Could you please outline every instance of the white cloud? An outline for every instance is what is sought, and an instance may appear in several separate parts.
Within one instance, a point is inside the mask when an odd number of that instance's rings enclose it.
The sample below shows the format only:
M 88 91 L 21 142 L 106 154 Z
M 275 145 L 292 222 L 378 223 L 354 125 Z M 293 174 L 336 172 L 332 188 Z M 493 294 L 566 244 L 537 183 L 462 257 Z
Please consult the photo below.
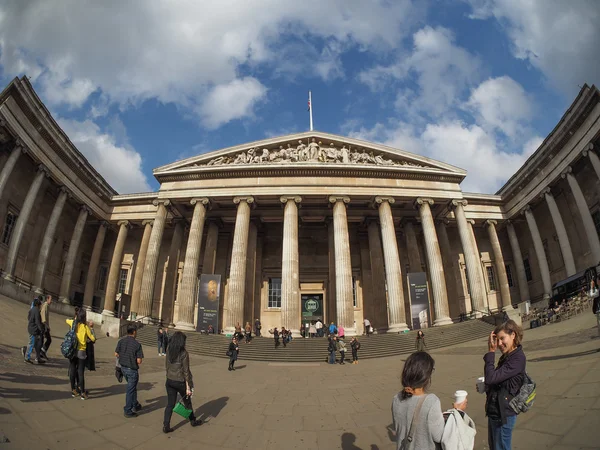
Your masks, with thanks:
M 31 67 L 43 73 L 40 83 L 43 98 L 52 104 L 82 105 L 91 93 L 98 89 L 112 101 L 127 105 L 154 98 L 162 102 L 173 102 L 189 111 L 205 112 L 204 99 L 207 90 L 214 86 L 228 85 L 249 75 L 244 71 L 247 67 L 274 73 L 287 46 L 301 43 L 297 57 L 303 61 L 302 54 L 316 54 L 320 57 L 295 68 L 304 74 L 329 79 L 343 75 L 338 52 L 351 47 L 371 50 L 395 48 L 411 28 L 422 8 L 413 6 L 410 0 L 345 1 L 297 0 L 206 0 L 199 2 L 184 0 L 166 0 L 118 2 L 99 2 L 92 0 L 31 0 L 26 2 L 11 0 L 0 5 L 0 62 L 9 76 L 20 74 Z M 253 114 L 250 108 L 241 108 L 248 115 Z M 223 123 L 224 116 L 211 121 Z M 239 118 L 235 113 L 230 119 Z
M 487 130 L 498 130 L 508 137 L 512 139 L 525 135 L 533 113 L 533 101 L 526 93 L 521 85 L 508 76 L 496 77 L 485 81 L 472 91 L 470 98 L 465 106 L 472 111 L 478 123 Z
M 472 5 L 473 11 L 471 17 L 477 19 L 495 18 L 505 29 L 513 45 L 513 53 L 515 57 L 526 60 L 543 72 L 553 85 L 569 95 L 574 95 L 584 82 L 591 84 L 600 79 L 600 58 L 597 57 L 600 38 L 600 6 L 597 0 L 580 0 L 574 1 L 550 0 L 466 0 Z
M 98 125 L 90 120 L 80 121 L 58 118 L 57 120 L 62 128 L 74 144 L 88 160 L 91 164 L 106 180 L 112 187 L 120 193 L 146 192 L 151 190 L 147 179 L 142 170 L 142 156 L 128 145 L 118 145 L 114 136 L 101 131 Z M 118 127 L 119 120 L 112 125 Z

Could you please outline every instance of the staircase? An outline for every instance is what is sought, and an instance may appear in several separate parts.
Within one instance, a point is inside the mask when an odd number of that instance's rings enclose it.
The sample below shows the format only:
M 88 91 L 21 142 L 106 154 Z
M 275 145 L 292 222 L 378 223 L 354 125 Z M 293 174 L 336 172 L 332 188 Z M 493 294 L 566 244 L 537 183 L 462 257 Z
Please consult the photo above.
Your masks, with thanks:
M 266 337 L 253 338 L 251 343 L 247 344 L 241 342 L 239 359 L 246 360 L 286 362 L 324 362 L 327 358 L 327 338 L 318 338 L 308 339 L 296 338 L 284 348 L 282 344 L 275 350 L 272 335 Z M 432 328 L 425 330 L 427 349 L 431 350 L 486 337 L 495 327 L 481 320 L 471 320 L 466 322 L 445 326 Z M 384 334 L 358 337 L 362 347 L 359 351 L 359 359 L 377 358 L 412 353 L 415 349 L 416 331 L 402 334 Z M 194 332 L 186 332 L 187 337 L 186 346 L 189 353 L 198 355 L 223 358 L 227 358 L 226 353 L 230 339 L 221 335 L 204 335 Z M 157 326 L 146 325 L 138 331 L 137 340 L 147 347 L 146 352 L 157 349 Z M 346 358 L 351 359 L 350 337 L 345 340 L 347 347 Z

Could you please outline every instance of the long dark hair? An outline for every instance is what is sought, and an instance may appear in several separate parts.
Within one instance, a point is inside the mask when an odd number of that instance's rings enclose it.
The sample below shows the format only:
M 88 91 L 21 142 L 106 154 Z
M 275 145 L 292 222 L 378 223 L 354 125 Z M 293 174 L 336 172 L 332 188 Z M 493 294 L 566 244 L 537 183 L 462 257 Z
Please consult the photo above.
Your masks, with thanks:
M 187 353 L 185 346 L 187 337 L 184 333 L 180 331 L 176 331 L 170 339 L 167 349 L 167 356 L 170 363 L 176 363 L 179 359 L 181 354 Z
M 83 308 L 81 308 L 77 311 L 76 316 L 76 320 L 78 324 L 85 324 L 87 321 L 86 310 Z
M 431 383 L 431 377 L 434 369 L 435 363 L 432 357 L 426 352 L 420 351 L 412 354 L 406 360 L 402 373 L 401 381 L 403 386 L 402 399 L 406 399 L 412 397 L 415 389 L 420 388 L 427 389 Z

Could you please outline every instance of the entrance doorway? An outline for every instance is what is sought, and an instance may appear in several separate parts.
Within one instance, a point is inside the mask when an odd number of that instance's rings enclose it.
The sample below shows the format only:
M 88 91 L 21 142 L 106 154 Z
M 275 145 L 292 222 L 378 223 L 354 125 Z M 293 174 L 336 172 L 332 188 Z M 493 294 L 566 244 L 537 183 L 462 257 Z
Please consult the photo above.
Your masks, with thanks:
M 302 326 L 304 331 L 304 335 L 308 336 L 310 327 L 318 318 L 324 323 L 324 297 L 323 293 L 301 293 L 301 308 Z

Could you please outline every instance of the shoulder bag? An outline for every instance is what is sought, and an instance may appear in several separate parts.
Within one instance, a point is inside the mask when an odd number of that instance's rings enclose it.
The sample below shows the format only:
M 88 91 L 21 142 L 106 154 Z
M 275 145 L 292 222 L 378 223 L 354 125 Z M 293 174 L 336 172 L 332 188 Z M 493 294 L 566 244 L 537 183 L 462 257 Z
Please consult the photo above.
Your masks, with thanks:
M 425 395 L 421 398 L 420 398 L 414 411 L 409 431 L 407 435 L 403 440 L 400 446 L 400 450 L 413 450 L 413 442 L 414 434 L 418 426 L 420 418 L 420 414 L 421 408 L 424 402 L 428 395 Z

